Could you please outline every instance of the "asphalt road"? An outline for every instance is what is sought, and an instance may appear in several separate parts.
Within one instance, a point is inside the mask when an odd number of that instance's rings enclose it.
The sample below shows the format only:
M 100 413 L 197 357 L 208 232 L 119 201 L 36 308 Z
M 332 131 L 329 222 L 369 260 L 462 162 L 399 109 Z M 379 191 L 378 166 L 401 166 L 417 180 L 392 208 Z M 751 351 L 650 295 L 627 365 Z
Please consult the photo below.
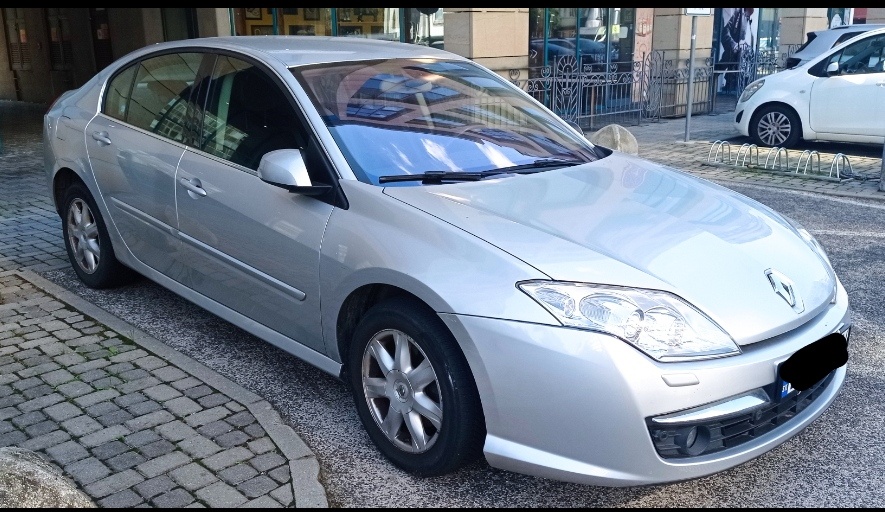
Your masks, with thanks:
M 849 295 L 854 317 L 847 382 L 831 408 L 805 431 L 769 453 L 733 469 L 701 479 L 667 485 L 632 488 L 605 488 L 564 483 L 496 470 L 481 461 L 454 474 L 432 479 L 417 479 L 403 473 L 385 461 L 364 433 L 345 385 L 146 280 L 112 291 L 93 291 L 82 286 L 70 269 L 43 274 L 269 400 L 310 446 L 321 461 L 321 479 L 332 507 L 584 507 L 588 506 L 707 507 L 881 507 L 885 499 L 885 339 L 885 203 L 843 199 L 807 193 L 750 186 L 730 186 L 801 222 L 824 245 Z

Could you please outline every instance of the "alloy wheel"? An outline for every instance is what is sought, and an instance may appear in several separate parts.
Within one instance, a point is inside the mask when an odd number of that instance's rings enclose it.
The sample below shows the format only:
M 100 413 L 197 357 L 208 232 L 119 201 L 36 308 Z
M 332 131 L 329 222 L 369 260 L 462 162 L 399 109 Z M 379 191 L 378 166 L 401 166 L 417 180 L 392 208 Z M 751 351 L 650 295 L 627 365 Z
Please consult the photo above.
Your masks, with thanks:
M 780 112 L 775 111 L 764 114 L 759 121 L 757 130 L 760 139 L 767 145 L 772 147 L 781 145 L 788 139 L 793 128 L 789 119 L 786 115 Z
M 83 199 L 77 198 L 70 203 L 67 215 L 67 229 L 68 241 L 73 252 L 75 260 L 84 272 L 91 274 L 97 270 L 100 260 L 99 231 L 95 216 L 89 207 Z
M 439 437 L 443 414 L 441 395 L 436 372 L 425 354 L 410 336 L 399 330 L 388 329 L 377 333 L 367 345 L 362 358 L 362 384 L 363 392 L 373 418 L 388 440 L 398 448 L 409 453 L 421 453 L 430 449 Z

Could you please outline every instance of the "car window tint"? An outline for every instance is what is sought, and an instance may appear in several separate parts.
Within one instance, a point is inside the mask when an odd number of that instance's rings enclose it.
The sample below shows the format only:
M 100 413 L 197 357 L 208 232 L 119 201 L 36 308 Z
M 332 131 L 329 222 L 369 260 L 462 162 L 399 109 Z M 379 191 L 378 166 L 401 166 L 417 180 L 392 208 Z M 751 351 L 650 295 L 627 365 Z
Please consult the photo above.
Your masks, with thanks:
M 128 103 L 133 80 L 137 66 L 132 66 L 127 69 L 112 79 L 108 86 L 104 111 L 105 114 L 114 118 L 121 120 L 125 120 Z
M 850 45 L 843 50 L 830 57 L 829 62 L 839 62 L 840 73 L 845 74 L 855 74 L 878 73 L 883 72 L 883 63 L 885 63 L 885 35 L 873 37 L 869 37 Z
M 263 155 L 272 150 L 303 147 L 303 133 L 285 93 L 263 70 L 243 61 L 221 54 L 217 59 L 207 97 L 201 137 L 197 145 L 198 149 L 252 169 L 256 169 Z
M 187 114 L 187 104 L 202 57 L 201 53 L 176 53 L 147 59 L 140 64 L 131 96 L 126 121 L 135 126 L 159 134 L 182 143 L 185 139 L 185 122 Z

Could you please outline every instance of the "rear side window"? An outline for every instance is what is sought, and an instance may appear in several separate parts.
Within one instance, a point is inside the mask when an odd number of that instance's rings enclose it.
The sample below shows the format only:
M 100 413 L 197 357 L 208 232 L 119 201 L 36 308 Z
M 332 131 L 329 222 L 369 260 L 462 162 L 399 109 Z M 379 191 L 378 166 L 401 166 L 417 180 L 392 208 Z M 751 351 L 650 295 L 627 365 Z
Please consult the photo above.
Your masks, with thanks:
M 104 113 L 109 116 L 125 122 L 127 108 L 133 80 L 137 66 L 132 66 L 119 74 L 109 83 L 107 93 Z
M 132 125 L 179 142 L 184 142 L 186 133 L 185 127 L 188 110 L 188 103 L 203 54 L 197 53 L 179 53 L 159 56 L 142 61 L 138 67 L 128 105 L 125 121 Z

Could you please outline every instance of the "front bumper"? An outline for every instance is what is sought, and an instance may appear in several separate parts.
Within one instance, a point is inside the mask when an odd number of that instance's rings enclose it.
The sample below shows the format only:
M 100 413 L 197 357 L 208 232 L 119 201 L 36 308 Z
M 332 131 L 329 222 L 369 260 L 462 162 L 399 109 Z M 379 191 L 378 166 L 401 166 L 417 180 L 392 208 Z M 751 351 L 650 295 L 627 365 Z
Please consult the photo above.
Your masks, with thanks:
M 833 371 L 812 401 L 773 428 L 713 453 L 675 458 L 662 457 L 653 441 L 649 420 L 771 388 L 777 379 L 777 367 L 799 349 L 833 332 L 843 332 L 850 324 L 847 295 L 839 284 L 836 304 L 799 328 L 768 340 L 744 346 L 742 355 L 696 362 L 658 363 L 622 341 L 606 335 L 574 329 L 460 315 L 441 315 L 461 344 L 476 378 L 486 419 L 487 435 L 484 451 L 488 461 L 493 467 L 559 480 L 597 485 L 620 486 L 655 484 L 695 478 L 722 471 L 763 454 L 800 432 L 820 415 L 835 398 L 845 379 L 845 366 Z

